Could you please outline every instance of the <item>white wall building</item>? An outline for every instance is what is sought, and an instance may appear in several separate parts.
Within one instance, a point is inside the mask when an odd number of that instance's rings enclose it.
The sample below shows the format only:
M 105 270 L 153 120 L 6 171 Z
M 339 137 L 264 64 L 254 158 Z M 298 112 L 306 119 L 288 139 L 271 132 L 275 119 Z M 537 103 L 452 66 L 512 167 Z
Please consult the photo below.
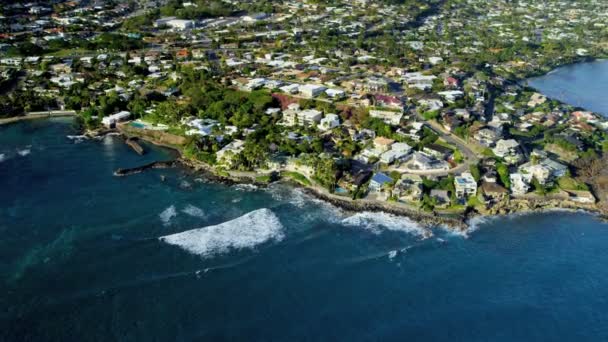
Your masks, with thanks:
M 333 129 L 334 128 L 339 126 L 340 124 L 339 116 L 335 114 L 326 114 L 324 118 L 320 121 L 319 125 L 319 129 L 324 131 Z
M 470 196 L 475 196 L 477 192 L 477 183 L 471 173 L 465 172 L 459 176 L 455 177 L 454 181 L 456 196 L 459 198 L 466 198 Z
M 311 84 L 305 84 L 307 85 L 300 86 L 299 89 L 300 93 L 304 96 L 309 98 L 313 98 L 319 95 L 324 92 L 327 88 L 323 86 Z
M 128 119 L 131 115 L 131 113 L 127 111 L 122 111 L 103 118 L 101 123 L 107 127 L 113 127 L 118 122 L 124 121 Z

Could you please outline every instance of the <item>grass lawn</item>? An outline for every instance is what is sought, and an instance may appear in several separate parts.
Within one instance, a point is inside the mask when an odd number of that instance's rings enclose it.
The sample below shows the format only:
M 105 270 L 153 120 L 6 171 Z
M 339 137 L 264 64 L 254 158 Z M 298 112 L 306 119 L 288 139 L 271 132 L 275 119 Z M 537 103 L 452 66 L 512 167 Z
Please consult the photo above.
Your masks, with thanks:
M 284 172 L 283 175 L 292 179 L 304 185 L 308 186 L 312 185 L 312 184 L 309 179 L 308 179 L 303 175 L 297 172 Z
M 566 190 L 588 190 L 588 189 L 587 185 L 581 182 L 579 182 L 571 177 L 562 177 L 558 179 L 558 184 L 561 189 Z
M 78 55 L 79 56 L 83 55 L 96 54 L 96 52 L 91 50 L 75 48 L 76 49 L 64 49 L 44 54 L 48 56 L 61 57 L 65 57 Z

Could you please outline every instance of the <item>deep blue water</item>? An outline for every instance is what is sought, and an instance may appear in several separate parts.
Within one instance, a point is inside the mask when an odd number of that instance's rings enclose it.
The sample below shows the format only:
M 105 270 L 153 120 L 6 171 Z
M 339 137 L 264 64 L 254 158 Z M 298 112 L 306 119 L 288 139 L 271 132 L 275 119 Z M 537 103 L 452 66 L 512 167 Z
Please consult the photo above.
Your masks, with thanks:
M 444 341 L 595 341 L 608 340 L 608 226 L 585 213 L 559 213 L 510 217 L 483 221 L 466 237 L 434 228 L 426 239 L 422 229 L 407 219 L 378 214 L 349 214 L 315 200 L 285 185 L 275 185 L 266 190 L 209 183 L 183 169 L 156 170 L 124 178 L 112 177 L 114 169 L 172 157 L 168 151 L 146 145 L 151 153 L 139 157 L 117 138 L 76 143 L 65 137 L 75 132 L 68 121 L 29 121 L 0 128 L 0 228 L 0 341 L 189 341 L 194 340 L 217 341 L 396 341 L 419 340 Z M 157 238 L 186 231 L 196 240 L 188 251 Z M 217 225 L 201 231 L 191 229 Z
M 556 99 L 574 106 L 580 107 L 608 116 L 608 60 L 599 60 L 591 62 L 574 64 L 558 68 L 546 75 L 534 78 L 528 80 L 528 84 L 547 96 Z

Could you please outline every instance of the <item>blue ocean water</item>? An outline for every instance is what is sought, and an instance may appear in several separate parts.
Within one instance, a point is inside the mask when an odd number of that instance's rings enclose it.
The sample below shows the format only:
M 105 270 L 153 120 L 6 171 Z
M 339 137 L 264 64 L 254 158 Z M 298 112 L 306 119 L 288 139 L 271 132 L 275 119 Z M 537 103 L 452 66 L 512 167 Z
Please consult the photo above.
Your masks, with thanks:
M 528 85 L 537 89 L 548 97 L 556 99 L 574 106 L 580 107 L 608 116 L 608 99 L 605 94 L 608 94 L 608 60 L 600 60 L 591 62 L 572 64 L 556 69 L 548 74 L 527 80 Z
M 111 175 L 116 168 L 140 165 L 153 160 L 173 158 L 170 151 L 147 145 L 148 155 L 137 156 L 120 140 L 112 136 L 101 140 L 69 140 L 66 136 L 78 133 L 68 120 L 28 121 L 0 128 L 0 319 L 0 341 L 190 341 L 194 340 L 295 341 L 393 341 L 416 340 L 447 341 L 607 341 L 608 335 L 608 225 L 583 213 L 555 213 L 480 220 L 466 237 L 437 228 L 426 230 L 407 219 L 381 214 L 343 212 L 284 184 L 265 189 L 215 184 L 183 169 L 155 170 L 120 179 Z

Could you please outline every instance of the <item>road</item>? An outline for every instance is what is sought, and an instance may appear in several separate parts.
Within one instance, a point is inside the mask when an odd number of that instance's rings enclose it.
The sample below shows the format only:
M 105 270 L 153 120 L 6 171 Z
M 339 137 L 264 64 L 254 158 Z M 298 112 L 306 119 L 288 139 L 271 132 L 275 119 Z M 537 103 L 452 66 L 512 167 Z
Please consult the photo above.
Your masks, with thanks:
M 440 124 L 436 121 L 426 120 L 417 113 L 418 119 L 427 125 L 441 138 L 450 144 L 456 146 L 462 153 L 464 158 L 464 162 L 453 168 L 448 170 L 408 170 L 408 173 L 411 173 L 421 175 L 444 176 L 451 174 L 458 174 L 469 170 L 471 165 L 476 165 L 479 161 L 477 154 L 471 149 L 466 141 L 448 131 Z

